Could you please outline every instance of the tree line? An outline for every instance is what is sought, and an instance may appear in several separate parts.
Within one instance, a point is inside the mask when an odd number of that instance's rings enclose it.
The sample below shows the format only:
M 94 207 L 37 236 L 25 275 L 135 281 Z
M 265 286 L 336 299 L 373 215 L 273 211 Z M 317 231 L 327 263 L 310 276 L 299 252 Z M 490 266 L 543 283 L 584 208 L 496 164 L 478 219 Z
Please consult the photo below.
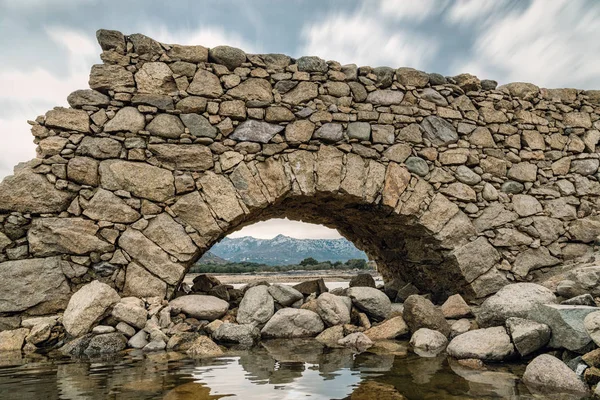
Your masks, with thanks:
M 261 272 L 282 272 L 298 270 L 355 270 L 353 269 L 363 270 L 371 268 L 365 259 L 351 259 L 345 262 L 338 261 L 334 262 L 328 261 L 319 261 L 311 257 L 303 259 L 299 264 L 281 265 L 269 265 L 261 263 L 249 262 L 229 262 L 224 264 L 210 263 L 197 263 L 192 266 L 189 272 L 194 273 L 212 273 L 221 274 L 238 273 Z

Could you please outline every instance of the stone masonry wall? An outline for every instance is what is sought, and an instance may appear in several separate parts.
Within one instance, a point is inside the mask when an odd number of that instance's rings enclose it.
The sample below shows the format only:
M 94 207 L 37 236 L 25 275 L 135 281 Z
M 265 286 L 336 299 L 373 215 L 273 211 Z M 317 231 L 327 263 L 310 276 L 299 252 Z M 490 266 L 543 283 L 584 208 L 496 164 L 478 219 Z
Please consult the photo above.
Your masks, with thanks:
M 600 232 L 599 172 L 600 92 L 569 89 L 542 89 L 528 83 L 513 83 L 497 88 L 495 82 L 464 74 L 450 78 L 406 68 L 360 67 L 309 57 L 295 59 L 279 54 L 251 55 L 236 48 L 166 45 L 140 34 L 125 36 L 115 31 L 97 31 L 104 64 L 92 66 L 89 89 L 76 91 L 67 98 L 71 108 L 58 107 L 31 122 L 39 157 L 16 168 L 0 185 L 0 321 L 8 321 L 22 314 L 47 314 L 63 308 L 71 293 L 86 282 L 99 278 L 127 296 L 172 296 L 190 264 L 222 237 L 243 225 L 281 215 L 334 227 L 375 259 L 388 285 L 412 284 L 442 297 L 457 291 L 472 298 L 489 295 L 510 281 L 531 280 L 558 263 L 587 256 Z

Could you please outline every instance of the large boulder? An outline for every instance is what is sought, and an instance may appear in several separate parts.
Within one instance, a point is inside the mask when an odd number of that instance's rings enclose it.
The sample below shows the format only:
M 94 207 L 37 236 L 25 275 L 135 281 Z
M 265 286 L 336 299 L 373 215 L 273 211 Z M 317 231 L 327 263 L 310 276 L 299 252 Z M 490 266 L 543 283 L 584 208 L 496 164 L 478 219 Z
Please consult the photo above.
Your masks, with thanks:
M 113 251 L 114 249 L 113 245 L 95 236 L 100 228 L 93 221 L 80 218 L 39 218 L 34 220 L 28 233 L 29 248 L 32 253 L 37 256 L 46 256 L 67 254 L 82 255 L 97 252 L 101 253 Z
M 441 332 L 425 328 L 420 328 L 411 336 L 410 343 L 415 353 L 422 357 L 435 357 L 447 348 L 448 341 L 445 335 Z
M 377 320 L 383 320 L 391 313 L 391 301 L 383 292 L 377 289 L 369 287 L 353 287 L 348 289 L 347 294 L 352 300 L 353 304 L 358 308 Z
M 436 308 L 434 304 L 423 296 L 415 295 L 411 295 L 406 300 L 404 304 L 404 311 L 403 315 L 406 322 L 410 329 L 413 333 L 422 328 L 427 328 L 441 332 L 447 337 L 450 333 L 450 327 L 444 317 L 442 311 Z
M 30 334 L 30 330 L 26 328 L 18 328 L 20 329 L 10 330 L 0 332 L 0 354 L 5 351 L 18 351 L 20 352 L 25 342 L 26 337 Z
M 0 263 L 0 313 L 23 311 L 31 307 L 42 304 L 58 304 L 64 307 L 67 303 L 71 290 L 62 269 L 63 264 L 68 262 L 62 261 L 60 257 L 51 257 L 49 258 L 42 258 L 8 261 Z
M 550 328 L 545 324 L 525 319 L 515 317 L 511 317 L 506 320 L 506 325 L 515 346 L 517 350 L 522 357 L 526 356 L 540 349 L 547 344 L 552 333 Z
M 543 354 L 532 360 L 528 365 L 523 376 L 523 381 L 531 391 L 538 393 L 547 394 L 567 393 L 584 396 L 588 394 L 588 388 L 579 378 L 567 365 L 557 358 L 548 354 Z
M 102 187 L 109 190 L 123 190 L 131 192 L 133 195 L 150 200 L 157 201 L 164 201 L 175 195 L 174 179 L 172 173 L 168 170 L 143 163 L 139 163 L 119 160 L 106 160 L 101 162 L 99 168 Z
M 270 294 L 276 302 L 285 307 L 291 306 L 294 303 L 304 298 L 303 294 L 297 290 L 292 287 L 286 285 L 278 284 L 274 284 L 268 287 L 269 294 Z
M 135 301 L 130 300 L 132 299 L 137 300 L 136 298 L 124 298 L 113 307 L 111 314 L 117 321 L 124 322 L 141 330 L 146 324 L 148 313 L 144 307 Z
M 240 304 L 237 315 L 237 322 L 241 324 L 250 324 L 261 325 L 267 322 L 274 315 L 274 302 L 273 297 L 269 294 L 268 287 L 262 285 L 251 288 L 247 290 Z
M 70 335 L 75 337 L 83 335 L 89 332 L 93 326 L 105 316 L 113 305 L 120 301 L 118 293 L 112 288 L 106 284 L 98 281 L 94 281 L 82 287 L 72 296 L 64 313 L 63 318 L 63 324 L 66 330 Z
M 16 211 L 26 213 L 53 213 L 65 211 L 76 194 L 68 191 L 57 190 L 54 185 L 48 181 L 44 175 L 34 173 L 30 168 L 23 168 L 17 171 L 15 175 L 6 177 L 0 183 L 0 212 L 5 211 Z
M 284 308 L 275 313 L 271 319 L 267 323 L 261 331 L 262 337 L 267 338 L 289 338 L 310 337 L 315 336 L 324 330 L 324 324 L 318 314 L 309 310 L 301 309 Z
M 556 296 L 548 289 L 542 286 L 532 283 L 517 283 L 505 286 L 495 294 L 484 301 L 477 314 L 477 321 L 480 327 L 486 327 L 504 325 L 507 318 L 511 317 L 528 318 L 529 313 L 539 304 L 551 304 L 557 302 Z
M 322 293 L 317 299 L 317 312 L 326 325 L 331 326 L 349 324 L 351 320 L 350 316 L 351 300 L 346 297 L 337 296 L 329 293 Z
M 484 361 L 503 361 L 511 358 L 514 354 L 514 347 L 511 340 L 504 327 L 492 327 L 494 328 L 481 329 L 470 331 L 453 338 L 447 348 L 448 355 L 458 359 L 480 359 Z
M 169 303 L 170 306 L 178 309 L 185 314 L 191 317 L 201 320 L 206 320 L 211 321 L 221 317 L 226 313 L 230 305 L 225 301 L 213 296 L 201 295 L 187 295 L 176 298 Z
M 529 319 L 548 325 L 552 332 L 552 334 L 549 345 L 554 348 L 565 348 L 572 351 L 577 351 L 581 350 L 589 344 L 592 340 L 585 328 L 584 321 L 587 315 L 598 311 L 600 308 L 587 306 L 576 306 L 552 304 L 538 304 L 529 314 Z

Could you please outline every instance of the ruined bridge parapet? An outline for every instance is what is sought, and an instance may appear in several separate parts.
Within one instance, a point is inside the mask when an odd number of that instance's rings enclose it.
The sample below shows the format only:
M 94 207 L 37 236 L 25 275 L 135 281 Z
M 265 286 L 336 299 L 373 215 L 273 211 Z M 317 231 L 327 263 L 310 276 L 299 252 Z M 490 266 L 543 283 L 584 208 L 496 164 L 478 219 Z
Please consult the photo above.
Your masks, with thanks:
M 600 91 L 541 89 L 532 84 L 514 83 L 496 88 L 496 83 L 465 74 L 450 78 L 406 68 L 344 66 L 315 57 L 292 58 L 278 54 L 251 55 L 236 48 L 166 45 L 139 34 L 125 36 L 116 31 L 98 31 L 104 64 L 92 66 L 89 89 L 73 92 L 68 99 L 71 108 L 54 108 L 31 124 L 39 155 L 0 183 L 0 315 L 44 314 L 63 309 L 70 295 L 85 283 L 98 278 L 126 295 L 170 297 L 192 263 L 220 238 L 243 225 L 279 215 L 333 226 L 376 260 L 386 281 L 409 282 L 440 295 L 457 292 L 476 297 L 488 296 L 510 281 L 528 280 L 563 261 L 588 255 L 600 231 L 599 196 Z

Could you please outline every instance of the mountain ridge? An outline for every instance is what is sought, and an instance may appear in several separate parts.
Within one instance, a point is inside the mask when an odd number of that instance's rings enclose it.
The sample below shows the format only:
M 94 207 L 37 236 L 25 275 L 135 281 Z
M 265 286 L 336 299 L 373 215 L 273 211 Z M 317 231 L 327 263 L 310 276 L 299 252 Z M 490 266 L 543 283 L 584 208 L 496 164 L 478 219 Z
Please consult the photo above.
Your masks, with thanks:
M 210 253 L 214 256 L 233 262 L 241 262 L 245 261 L 275 265 L 282 265 L 297 264 L 305 258 L 312 257 L 319 261 L 340 261 L 344 262 L 350 259 L 360 258 L 364 259 L 368 258 L 365 253 L 357 249 L 351 242 L 344 238 L 334 239 L 299 239 L 280 234 L 271 239 L 261 239 L 248 236 L 233 238 L 226 237 L 212 247 L 205 255 Z M 199 262 L 209 262 L 208 257 L 203 256 Z

